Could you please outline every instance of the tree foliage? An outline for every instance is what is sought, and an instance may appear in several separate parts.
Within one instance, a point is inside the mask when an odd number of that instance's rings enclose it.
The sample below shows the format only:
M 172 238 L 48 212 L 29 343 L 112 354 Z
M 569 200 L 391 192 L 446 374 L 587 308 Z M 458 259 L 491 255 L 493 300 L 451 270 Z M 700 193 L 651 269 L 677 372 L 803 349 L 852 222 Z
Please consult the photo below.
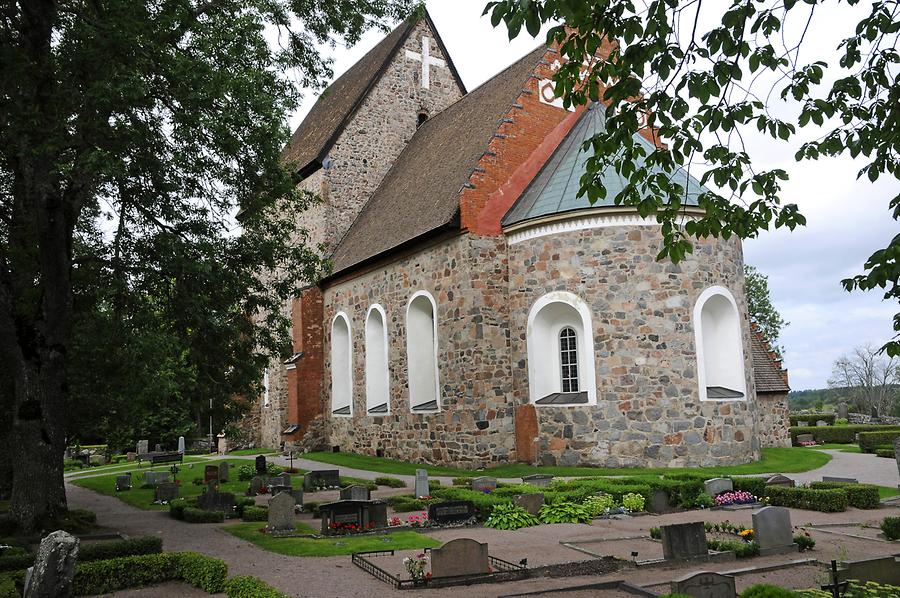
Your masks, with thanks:
M 281 309 L 303 281 L 312 279 L 318 266 L 302 233 L 293 232 L 296 213 L 313 199 L 296 191 L 293 170 L 280 159 L 287 138 L 286 117 L 298 104 L 298 84 L 314 86 L 332 73 L 316 46 L 337 40 L 353 44 L 367 28 L 404 16 L 409 7 L 406 0 L 26 0 L 5 3 L 0 11 L 0 309 L 0 358 L 9 375 L 0 381 L 0 412 L 11 414 L 0 436 L 15 453 L 11 513 L 25 529 L 65 507 L 61 457 L 67 434 L 90 417 L 135 420 L 149 409 L 163 419 L 156 425 L 171 428 L 175 417 L 196 416 L 198 405 L 212 398 L 223 409 L 230 393 L 251 391 L 266 354 L 283 348 L 288 324 Z M 246 212 L 239 229 L 232 217 L 240 207 Z
M 485 9 L 495 26 L 504 22 L 512 39 L 524 28 L 535 37 L 544 22 L 559 22 L 547 32 L 547 42 L 557 44 L 566 61 L 554 76 L 556 92 L 567 106 L 598 100 L 607 105 L 607 127 L 590 141 L 594 152 L 581 183 L 581 192 L 593 200 L 604 198 L 607 192 L 598 173 L 612 167 L 628 182 L 614 199 L 616 204 L 635 206 L 642 216 L 656 216 L 665 238 L 659 257 L 678 261 L 692 250 L 691 237 L 753 237 L 770 226 L 793 228 L 806 223 L 796 204 L 783 202 L 780 187 L 789 175 L 783 168 L 761 169 L 743 145 L 746 132 L 753 129 L 795 147 L 797 161 L 847 154 L 864 162 L 857 176 L 871 180 L 900 178 L 898 123 L 900 119 L 900 84 L 898 44 L 900 1 L 874 0 L 863 18 L 855 23 L 828 19 L 830 9 L 821 0 L 731 0 L 728 4 L 693 0 L 503 0 L 489 2 Z M 841 282 L 847 290 L 882 288 L 885 300 L 900 301 L 900 234 L 866 261 L 864 273 Z M 703 163 L 702 183 L 711 183 L 720 191 L 705 190 L 698 199 L 706 215 L 696 219 L 682 219 L 685 189 L 672 180 L 675 169 Z M 803 52 L 809 35 L 823 27 L 846 29 L 838 48 L 838 64 L 829 64 Z M 653 128 L 666 145 L 648 152 L 633 137 L 643 127 Z M 894 318 L 895 339 L 884 346 L 890 355 L 900 355 L 900 316 Z M 798 130 L 807 127 L 824 133 L 797 145 Z M 900 193 L 890 201 L 893 219 L 900 219 Z M 606 41 L 612 42 L 607 59 L 595 58 Z M 783 105 L 797 111 L 794 117 L 780 117 Z
M 874 410 L 879 416 L 891 414 L 897 404 L 900 391 L 900 359 L 884 355 L 872 346 L 864 345 L 855 348 L 853 352 L 837 359 L 833 366 L 829 386 L 833 388 L 842 388 L 850 401 L 854 403 L 860 413 L 870 414 Z
M 771 349 L 777 354 L 779 358 L 783 358 L 783 348 L 779 343 L 780 335 L 783 328 L 789 325 L 781 316 L 772 303 L 768 282 L 768 277 L 759 272 L 757 268 L 746 263 L 744 267 L 745 283 L 745 294 L 747 302 L 748 314 L 751 320 L 757 324 L 763 336 L 768 342 Z

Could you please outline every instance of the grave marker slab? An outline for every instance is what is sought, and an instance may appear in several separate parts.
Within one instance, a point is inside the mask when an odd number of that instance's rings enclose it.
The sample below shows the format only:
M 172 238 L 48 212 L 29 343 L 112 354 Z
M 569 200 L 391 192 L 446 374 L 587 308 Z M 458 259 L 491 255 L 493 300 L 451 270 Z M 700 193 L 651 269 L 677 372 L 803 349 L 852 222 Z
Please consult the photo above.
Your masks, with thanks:
M 528 494 L 517 495 L 514 500 L 514 503 L 519 506 L 532 515 L 537 516 L 544 503 L 544 493 L 530 493 Z
M 736 598 L 735 577 L 714 572 L 702 572 L 692 573 L 671 582 L 672 593 L 688 595 L 697 598 Z
M 132 478 L 130 473 L 122 475 L 116 476 L 116 491 L 123 491 L 130 490 L 131 486 Z
M 320 488 L 330 488 L 339 486 L 339 470 L 314 470 L 305 474 L 304 479 L 303 489 L 308 492 L 315 491 Z
M 842 402 L 838 404 L 838 408 L 837 417 L 841 419 L 848 419 L 849 413 L 849 407 L 846 402 Z
M 729 478 L 713 478 L 704 482 L 705 493 L 713 497 L 724 492 L 733 492 L 733 481 Z
M 497 486 L 497 481 L 494 477 L 482 476 L 481 477 L 477 477 L 472 480 L 472 490 L 478 492 L 493 492 Z
M 34 566 L 28 569 L 25 585 L 24 598 L 67 598 L 73 596 L 73 581 L 80 542 L 77 538 L 62 530 L 57 530 L 42 538 Z
M 754 534 L 754 540 L 759 544 L 761 556 L 771 555 L 797 551 L 797 546 L 793 541 L 793 532 L 791 524 L 789 508 L 774 506 L 765 506 L 752 514 L 752 526 Z
M 659 489 L 654 489 L 651 493 L 649 503 L 647 506 L 647 511 L 654 513 L 665 513 L 673 510 L 669 503 L 669 497 L 665 490 Z
M 164 482 L 157 485 L 155 489 L 155 503 L 166 503 L 178 498 L 179 492 L 179 486 L 170 482 Z
M 430 522 L 438 524 L 450 524 L 466 522 L 475 516 L 475 507 L 473 501 L 448 501 L 429 505 L 428 510 L 428 515 Z
M 371 492 L 367 486 L 359 485 L 353 485 L 340 489 L 340 500 L 371 500 Z
M 768 486 L 794 487 L 796 482 L 792 479 L 781 474 L 776 474 L 769 477 L 766 481 L 765 485 Z
M 797 422 L 798 427 L 805 427 L 809 425 L 809 423 L 810 422 L 801 420 Z
M 166 471 L 160 471 L 156 472 L 152 471 L 148 471 L 143 474 L 144 480 L 144 484 L 156 486 L 162 483 L 166 483 L 170 481 L 170 473 Z
M 799 434 L 797 437 L 797 443 L 799 444 L 813 442 L 816 440 L 813 434 Z
M 816 426 L 819 427 L 824 427 L 829 425 L 828 422 L 827 422 L 823 420 L 817 420 L 816 422 Z
M 260 493 L 260 490 L 267 485 L 267 478 L 260 476 L 256 476 L 251 479 L 248 491 L 248 496 L 254 496 Z
M 703 521 L 668 525 L 661 526 L 661 538 L 663 546 L 664 560 L 671 561 L 707 560 L 709 555 L 706 540 L 706 535 Z
M 178 452 L 182 454 L 185 454 L 186 450 L 185 444 L 185 440 L 184 436 L 179 436 L 178 440 L 177 451 Z
M 219 511 L 228 514 L 234 512 L 235 502 L 234 494 L 214 491 L 208 491 L 200 495 L 197 500 L 199 507 L 204 510 L 213 511 Z
M 149 452 L 149 440 L 138 440 L 136 447 L 136 454 L 145 454 Z
M 289 493 L 279 493 L 271 498 L 268 502 L 268 529 L 276 531 L 292 531 L 295 529 L 294 518 L 294 499 Z
M 345 527 L 351 525 L 365 529 L 378 529 L 387 527 L 387 504 L 382 501 L 341 500 L 320 505 L 319 510 L 322 522 L 321 532 L 325 535 L 337 533 L 335 528 Z
M 459 538 L 446 543 L 442 547 L 431 550 L 431 570 L 433 578 L 484 574 L 489 572 L 488 545 L 469 538 Z
M 219 467 L 215 465 L 206 465 L 204 469 L 204 484 L 207 485 L 211 482 L 218 482 L 219 478 Z
M 427 470 L 421 469 L 417 469 L 415 473 L 415 482 L 414 493 L 417 498 L 428 496 L 430 496 L 430 489 L 428 483 L 428 475 Z
M 129 462 L 134 462 L 137 458 L 137 453 L 135 452 L 127 452 L 126 455 L 126 461 Z
M 227 461 L 223 461 L 218 465 L 219 472 L 218 476 L 220 481 L 225 482 L 229 482 L 230 469 L 230 465 Z
M 267 471 L 267 465 L 266 458 L 264 455 L 260 455 L 255 458 L 255 468 L 258 475 L 265 475 Z
M 858 480 L 854 478 L 837 477 L 829 476 L 823 476 L 822 481 L 825 482 L 857 484 Z
M 553 475 L 547 474 L 533 474 L 522 477 L 522 482 L 525 483 L 540 487 L 548 487 L 551 483 L 554 477 Z

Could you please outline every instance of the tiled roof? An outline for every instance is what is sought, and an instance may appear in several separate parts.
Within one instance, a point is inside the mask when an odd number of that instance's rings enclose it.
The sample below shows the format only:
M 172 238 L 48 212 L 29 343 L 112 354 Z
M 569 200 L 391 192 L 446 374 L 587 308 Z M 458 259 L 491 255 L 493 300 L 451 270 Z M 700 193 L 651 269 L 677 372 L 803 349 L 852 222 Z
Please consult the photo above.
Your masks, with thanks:
M 751 334 L 751 344 L 755 383 L 757 394 L 780 394 L 787 393 L 791 390 L 787 380 L 787 372 L 781 368 L 781 365 L 770 352 L 768 343 L 754 325 Z

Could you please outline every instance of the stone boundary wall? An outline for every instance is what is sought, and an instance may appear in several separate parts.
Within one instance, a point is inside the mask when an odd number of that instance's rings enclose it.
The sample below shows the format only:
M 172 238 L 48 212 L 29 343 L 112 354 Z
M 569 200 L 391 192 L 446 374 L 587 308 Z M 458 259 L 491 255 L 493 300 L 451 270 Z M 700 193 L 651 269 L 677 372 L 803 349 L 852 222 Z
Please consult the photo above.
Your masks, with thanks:
M 758 433 L 761 447 L 790 447 L 791 445 L 788 399 L 788 394 L 759 394 L 757 398 L 759 417 Z
M 884 416 L 877 418 L 877 422 L 873 422 L 874 418 L 869 415 L 854 413 L 848 413 L 848 423 L 853 424 L 870 424 L 875 423 L 889 425 L 900 425 L 900 417 Z

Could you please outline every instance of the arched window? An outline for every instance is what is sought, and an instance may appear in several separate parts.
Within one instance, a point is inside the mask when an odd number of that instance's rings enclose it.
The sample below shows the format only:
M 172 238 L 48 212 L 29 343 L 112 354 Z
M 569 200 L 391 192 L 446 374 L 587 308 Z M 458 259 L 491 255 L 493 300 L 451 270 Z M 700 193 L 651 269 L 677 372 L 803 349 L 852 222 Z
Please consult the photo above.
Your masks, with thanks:
M 693 315 L 698 373 L 700 400 L 735 400 L 746 399 L 747 395 L 744 368 L 743 346 L 739 313 L 734 299 L 729 290 L 719 285 L 705 289 L 696 302 Z
M 428 112 L 424 110 L 420 110 L 417 115 L 417 122 L 416 127 L 418 128 L 428 120 L 429 116 Z
M 527 329 L 527 343 L 529 390 L 532 403 L 539 405 L 579 405 L 596 403 L 596 384 L 594 360 L 592 327 L 589 308 L 579 297 L 567 292 L 552 292 L 538 299 L 529 313 Z
M 370 414 L 382 414 L 390 412 L 389 402 L 388 344 L 385 313 L 380 305 L 375 304 L 369 308 L 365 326 L 365 370 L 366 392 L 366 411 Z
M 407 310 L 407 337 L 408 385 L 411 410 L 415 412 L 439 411 L 440 405 L 436 315 L 436 305 L 432 296 L 427 291 L 419 291 L 411 297 Z
M 270 407 L 269 384 L 269 373 L 268 368 L 265 368 L 263 378 L 263 407 Z
M 331 333 L 331 346 L 332 414 L 336 416 L 352 416 L 352 339 L 349 319 L 345 313 L 340 312 L 333 318 Z

